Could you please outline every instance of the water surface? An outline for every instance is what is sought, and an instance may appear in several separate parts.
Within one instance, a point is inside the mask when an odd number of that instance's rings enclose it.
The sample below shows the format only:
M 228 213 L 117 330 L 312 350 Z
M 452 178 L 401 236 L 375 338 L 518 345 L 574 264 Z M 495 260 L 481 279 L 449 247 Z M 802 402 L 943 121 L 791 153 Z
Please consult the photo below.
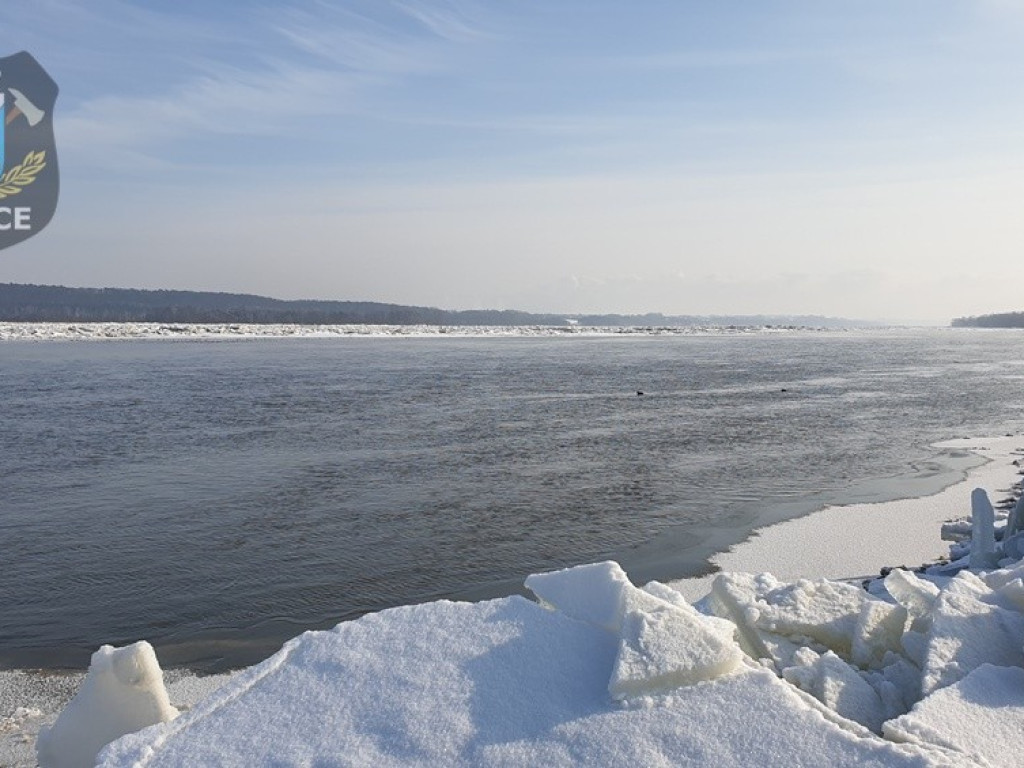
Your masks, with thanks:
M 164 662 L 237 666 L 257 660 L 302 629 L 326 626 L 392 605 L 442 598 L 507 595 L 528 573 L 607 558 L 619 559 L 638 580 L 676 578 L 701 572 L 710 553 L 741 539 L 753 527 L 831 503 L 929 492 L 953 481 L 971 460 L 928 447 L 940 439 L 1021 430 L 1024 339 L 1019 333 L 963 330 L 606 338 L 374 338 L 2 343 L 0 351 L 0 666 L 83 665 L 98 644 L 151 639 Z

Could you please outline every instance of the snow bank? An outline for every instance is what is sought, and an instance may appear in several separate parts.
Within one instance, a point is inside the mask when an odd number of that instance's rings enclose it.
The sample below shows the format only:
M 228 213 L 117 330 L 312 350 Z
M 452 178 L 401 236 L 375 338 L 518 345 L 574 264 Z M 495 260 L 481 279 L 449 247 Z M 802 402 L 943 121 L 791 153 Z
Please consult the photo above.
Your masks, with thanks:
M 101 754 L 100 766 L 168 766 L 448 765 L 636 766 L 640 765 L 821 766 L 824 755 L 831 766 L 936 766 L 971 765 L 929 746 L 892 744 L 834 715 L 817 702 L 758 665 L 746 664 L 719 678 L 618 705 L 605 690 L 617 654 L 617 638 L 607 630 L 515 597 L 475 604 L 441 602 L 394 609 L 292 640 L 279 654 L 235 679 L 203 704 L 174 721 L 119 740 Z
M 913 573 L 898 570 L 863 586 L 820 579 L 783 581 L 769 574 L 723 573 L 696 607 L 664 583 L 635 588 L 619 565 L 609 561 L 528 577 L 527 584 L 541 602 L 514 597 L 473 604 L 444 601 L 393 609 L 295 638 L 272 658 L 237 675 L 189 712 L 116 740 L 98 754 L 100 768 L 171 768 L 175 766 L 470 765 L 963 766 L 1018 765 L 1024 744 L 1024 565 L 1013 554 L 1020 523 L 1005 505 L 993 508 L 985 492 L 963 493 L 960 506 L 974 515 L 947 528 L 956 560 Z M 61 717 L 82 726 L 84 710 L 74 702 Z M 119 692 L 102 707 L 124 713 L 126 701 Z M 99 723 L 109 714 L 89 710 Z

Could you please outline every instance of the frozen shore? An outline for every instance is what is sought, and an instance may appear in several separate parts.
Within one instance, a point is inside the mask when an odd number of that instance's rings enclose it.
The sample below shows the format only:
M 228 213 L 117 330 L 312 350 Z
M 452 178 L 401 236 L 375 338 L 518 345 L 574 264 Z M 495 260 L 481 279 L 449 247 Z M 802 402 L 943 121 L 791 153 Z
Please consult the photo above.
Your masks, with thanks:
M 978 485 L 1000 500 L 1018 480 L 1019 437 L 943 443 L 978 452 L 990 460 L 959 483 L 931 497 L 834 508 L 765 529 L 715 560 L 723 572 L 772 572 L 777 579 L 727 579 L 728 593 L 749 603 L 743 615 L 770 616 L 782 632 L 723 617 L 705 602 L 699 614 L 685 603 L 707 594 L 712 578 L 634 589 L 610 563 L 532 580 L 531 588 L 552 611 L 517 597 L 470 604 L 442 602 L 387 611 L 294 639 L 278 656 L 229 678 L 207 679 L 168 673 L 170 702 L 184 712 L 175 721 L 124 739 L 105 753 L 102 765 L 415 764 L 626 764 L 820 765 L 824 754 L 833 765 L 994 765 L 989 745 L 935 744 L 926 737 L 930 724 L 971 709 L 963 701 L 998 675 L 1004 688 L 1013 677 L 940 651 L 974 636 L 947 627 L 1015 611 L 1010 576 L 986 577 L 986 581 L 930 577 L 955 608 L 969 598 L 986 609 L 911 616 L 902 635 L 925 637 L 925 650 L 904 650 L 885 621 L 870 622 L 872 612 L 890 616 L 906 600 L 938 597 L 927 586 L 874 601 L 862 589 L 796 579 L 868 575 L 885 566 L 932 561 L 947 548 L 939 538 L 941 522 L 970 513 L 970 489 Z M 39 728 L 51 721 L 81 677 L 45 683 L 22 672 L 0 673 L 0 765 L 32 765 L 32 743 Z M 927 666 L 927 642 L 934 643 L 933 678 L 952 665 L 971 673 L 936 689 L 908 716 L 908 701 Z M 787 601 L 815 605 L 813 617 L 788 627 Z M 776 643 L 765 657 L 751 652 L 750 637 Z M 818 637 L 817 625 L 831 622 L 847 629 Z M 929 640 L 924 624 L 937 619 L 942 632 Z M 49 697 L 25 698 L 48 686 L 55 690 Z M 1005 715 L 1020 728 L 1020 706 Z M 858 636 L 862 645 L 859 665 L 852 646 Z M 891 720 L 887 740 L 876 734 Z M 970 646 L 975 661 L 986 653 Z M 1009 744 L 1019 753 L 1024 741 Z
M 977 438 L 959 438 L 938 443 L 934 447 L 967 451 L 985 458 L 986 463 L 971 469 L 963 480 L 931 495 L 880 502 L 829 506 L 812 514 L 758 529 L 739 545 L 713 556 L 710 561 L 721 571 L 768 572 L 785 581 L 807 578 L 845 579 L 876 575 L 881 567 L 903 566 L 910 567 L 933 561 L 946 552 L 947 546 L 941 536 L 941 523 L 969 514 L 969 497 L 971 488 L 980 487 L 997 496 L 1004 497 L 1019 478 L 1020 467 L 1014 462 L 1021 458 L 1017 450 L 1024 446 L 1024 439 L 1012 436 Z M 672 582 L 688 599 L 695 600 L 706 594 L 715 575 Z

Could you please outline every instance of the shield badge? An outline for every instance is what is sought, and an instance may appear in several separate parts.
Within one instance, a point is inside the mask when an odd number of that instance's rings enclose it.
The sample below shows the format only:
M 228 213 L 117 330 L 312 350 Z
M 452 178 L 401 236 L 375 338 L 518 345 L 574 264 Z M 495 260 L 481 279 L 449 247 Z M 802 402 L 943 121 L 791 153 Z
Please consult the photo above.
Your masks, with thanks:
M 21 52 L 0 59 L 0 201 L 0 248 L 5 248 L 23 241 L 41 231 L 51 220 L 56 209 L 59 190 L 58 164 L 53 129 L 53 111 L 58 91 L 56 83 L 29 53 Z

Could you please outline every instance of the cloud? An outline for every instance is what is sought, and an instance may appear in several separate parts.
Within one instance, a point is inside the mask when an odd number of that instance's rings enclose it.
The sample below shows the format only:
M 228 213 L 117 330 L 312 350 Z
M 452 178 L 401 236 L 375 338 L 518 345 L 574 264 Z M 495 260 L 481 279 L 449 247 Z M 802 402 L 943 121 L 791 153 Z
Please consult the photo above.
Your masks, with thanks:
M 59 128 L 61 151 L 68 154 L 76 166 L 100 168 L 106 173 L 149 171 L 172 167 L 174 163 L 165 152 L 167 145 L 186 140 L 199 141 L 215 137 L 274 136 L 285 134 L 304 120 L 331 114 L 343 114 L 360 86 L 359 77 L 342 78 L 309 68 L 284 67 L 259 71 L 237 69 L 225 66 L 216 73 L 196 78 L 157 95 L 143 97 L 105 96 L 86 102 L 61 118 Z M 217 168 L 216 158 L 207 158 L 203 163 L 209 171 Z
M 157 59 L 170 48 L 189 51 L 189 60 L 151 80 L 148 93 L 107 92 L 79 102 L 63 114 L 60 123 L 61 146 L 73 166 L 133 173 L 188 166 L 188 161 L 175 160 L 175 146 L 184 142 L 200 147 L 201 162 L 209 169 L 218 166 L 217 142 L 232 137 L 281 137 L 290 142 L 297 135 L 324 136 L 315 126 L 325 118 L 387 116 L 375 103 L 375 96 L 416 77 L 438 72 L 444 65 L 443 51 L 449 39 L 467 36 L 469 28 L 457 25 L 455 15 L 403 6 L 402 15 L 412 14 L 432 21 L 429 30 L 404 28 L 385 12 L 369 15 L 319 4 L 303 3 L 265 13 L 252 13 L 239 20 L 233 44 L 225 47 L 221 23 L 208 21 L 201 26 L 153 12 L 128 9 L 125 14 L 147 31 L 171 29 L 177 33 L 160 39 L 146 61 Z M 108 21 L 106 15 L 81 19 L 86 27 L 96 30 Z
M 465 42 L 474 41 L 490 35 L 484 29 L 479 20 L 479 9 L 466 3 L 444 2 L 423 3 L 407 0 L 403 2 L 394 2 L 395 6 L 413 18 L 438 37 L 453 42 Z
M 682 50 L 619 56 L 603 57 L 592 62 L 592 66 L 610 69 L 649 71 L 674 71 L 720 69 L 752 69 L 778 63 L 793 63 L 835 56 L 835 50 L 826 48 L 726 49 Z
M 350 9 L 321 6 L 314 11 L 306 8 L 293 8 L 276 12 L 267 18 L 268 26 L 295 48 L 314 57 L 321 66 L 329 66 L 330 70 L 360 72 L 385 78 L 413 74 L 423 74 L 437 70 L 439 66 L 438 47 L 433 39 L 403 28 L 387 17 L 380 18 Z

